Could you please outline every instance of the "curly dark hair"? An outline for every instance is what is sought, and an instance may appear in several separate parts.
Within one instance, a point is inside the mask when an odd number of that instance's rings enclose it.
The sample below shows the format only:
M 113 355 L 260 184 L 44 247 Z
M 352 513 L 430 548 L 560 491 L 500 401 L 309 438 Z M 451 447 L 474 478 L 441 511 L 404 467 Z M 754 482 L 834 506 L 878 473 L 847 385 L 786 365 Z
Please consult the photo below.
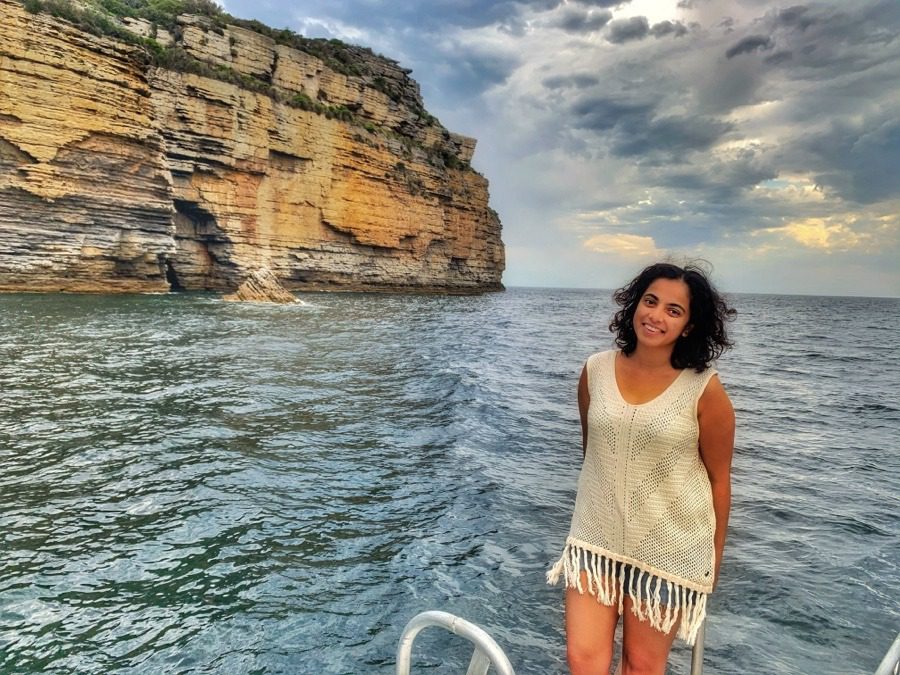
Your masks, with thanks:
M 693 368 L 700 373 L 734 344 L 727 337 L 725 323 L 736 316 L 736 310 L 729 307 L 721 294 L 714 288 L 703 269 L 693 263 L 681 267 L 668 263 L 657 263 L 647 267 L 630 283 L 614 292 L 613 298 L 621 308 L 614 316 L 609 326 L 610 331 L 616 333 L 615 343 L 627 356 L 636 350 L 637 340 L 633 320 L 638 305 L 651 283 L 659 278 L 684 280 L 690 291 L 690 330 L 687 336 L 681 336 L 675 344 L 671 357 L 672 366 L 679 369 Z

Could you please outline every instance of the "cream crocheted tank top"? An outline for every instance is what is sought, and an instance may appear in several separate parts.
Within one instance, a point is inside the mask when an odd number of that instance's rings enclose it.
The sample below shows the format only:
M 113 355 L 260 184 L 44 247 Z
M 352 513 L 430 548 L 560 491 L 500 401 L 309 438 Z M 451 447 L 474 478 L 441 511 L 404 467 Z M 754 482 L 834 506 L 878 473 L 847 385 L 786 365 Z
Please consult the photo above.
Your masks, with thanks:
M 666 633 L 681 618 L 678 636 L 692 644 L 705 614 L 706 594 L 712 590 L 715 562 L 713 539 L 715 523 L 710 483 L 699 453 L 698 401 L 715 370 L 682 370 L 672 384 L 655 399 L 640 405 L 629 404 L 621 397 L 615 377 L 616 350 L 592 355 L 586 365 L 590 401 L 586 453 L 579 479 L 574 515 L 563 555 L 548 573 L 548 581 L 555 584 L 563 574 L 567 585 L 583 591 L 580 572 L 586 572 L 589 589 L 607 606 L 618 602 L 621 613 L 624 581 L 615 577 L 612 562 L 631 564 L 644 580 L 655 579 L 650 588 L 667 587 L 670 604 L 661 605 L 658 592 L 638 603 L 631 590 L 634 613 Z

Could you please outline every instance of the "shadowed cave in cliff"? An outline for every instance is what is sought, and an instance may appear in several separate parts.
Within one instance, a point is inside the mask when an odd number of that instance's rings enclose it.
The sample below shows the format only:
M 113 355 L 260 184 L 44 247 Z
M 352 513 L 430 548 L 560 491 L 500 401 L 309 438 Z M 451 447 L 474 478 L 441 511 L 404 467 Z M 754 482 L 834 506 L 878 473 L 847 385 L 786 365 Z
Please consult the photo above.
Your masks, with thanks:
M 176 250 L 175 255 L 166 259 L 166 278 L 172 291 L 189 290 L 201 290 L 224 291 L 232 290 L 238 285 L 238 270 L 233 261 L 233 245 L 212 214 L 195 201 L 175 200 L 175 234 Z
M 176 273 L 172 259 L 165 259 L 165 272 L 166 280 L 170 287 L 170 291 L 174 292 L 178 292 L 186 290 L 181 284 Z

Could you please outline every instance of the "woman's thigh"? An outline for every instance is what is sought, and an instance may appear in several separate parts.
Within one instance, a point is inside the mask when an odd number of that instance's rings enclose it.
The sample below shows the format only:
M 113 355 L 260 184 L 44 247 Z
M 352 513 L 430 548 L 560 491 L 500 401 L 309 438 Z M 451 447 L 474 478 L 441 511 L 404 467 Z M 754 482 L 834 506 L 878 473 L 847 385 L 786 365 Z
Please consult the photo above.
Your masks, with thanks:
M 676 621 L 669 633 L 662 633 L 651 626 L 649 622 L 639 620 L 632 611 L 632 600 L 628 596 L 624 600 L 623 623 L 623 658 L 626 674 L 630 672 L 651 675 L 664 675 L 668 656 L 680 623 Z
M 581 675 L 608 674 L 613 653 L 615 628 L 618 622 L 618 607 L 615 605 L 608 607 L 604 605 L 592 594 L 587 591 L 587 580 L 583 577 L 582 582 L 585 592 L 580 594 L 576 588 L 566 588 L 566 626 L 567 652 L 570 669 L 573 675 Z

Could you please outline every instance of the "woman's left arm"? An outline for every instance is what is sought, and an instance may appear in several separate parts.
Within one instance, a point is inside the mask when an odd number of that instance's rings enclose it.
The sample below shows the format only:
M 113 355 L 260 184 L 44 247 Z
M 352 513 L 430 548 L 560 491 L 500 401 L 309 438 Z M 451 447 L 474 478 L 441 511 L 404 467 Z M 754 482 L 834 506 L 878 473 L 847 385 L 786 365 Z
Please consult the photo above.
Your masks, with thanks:
M 715 557 L 715 571 L 714 584 L 717 584 L 725 541 L 731 501 L 731 467 L 734 443 L 735 427 L 734 411 L 729 398 L 717 375 L 713 376 L 698 403 L 699 441 L 699 451 L 711 484 L 716 526 L 714 535 Z

